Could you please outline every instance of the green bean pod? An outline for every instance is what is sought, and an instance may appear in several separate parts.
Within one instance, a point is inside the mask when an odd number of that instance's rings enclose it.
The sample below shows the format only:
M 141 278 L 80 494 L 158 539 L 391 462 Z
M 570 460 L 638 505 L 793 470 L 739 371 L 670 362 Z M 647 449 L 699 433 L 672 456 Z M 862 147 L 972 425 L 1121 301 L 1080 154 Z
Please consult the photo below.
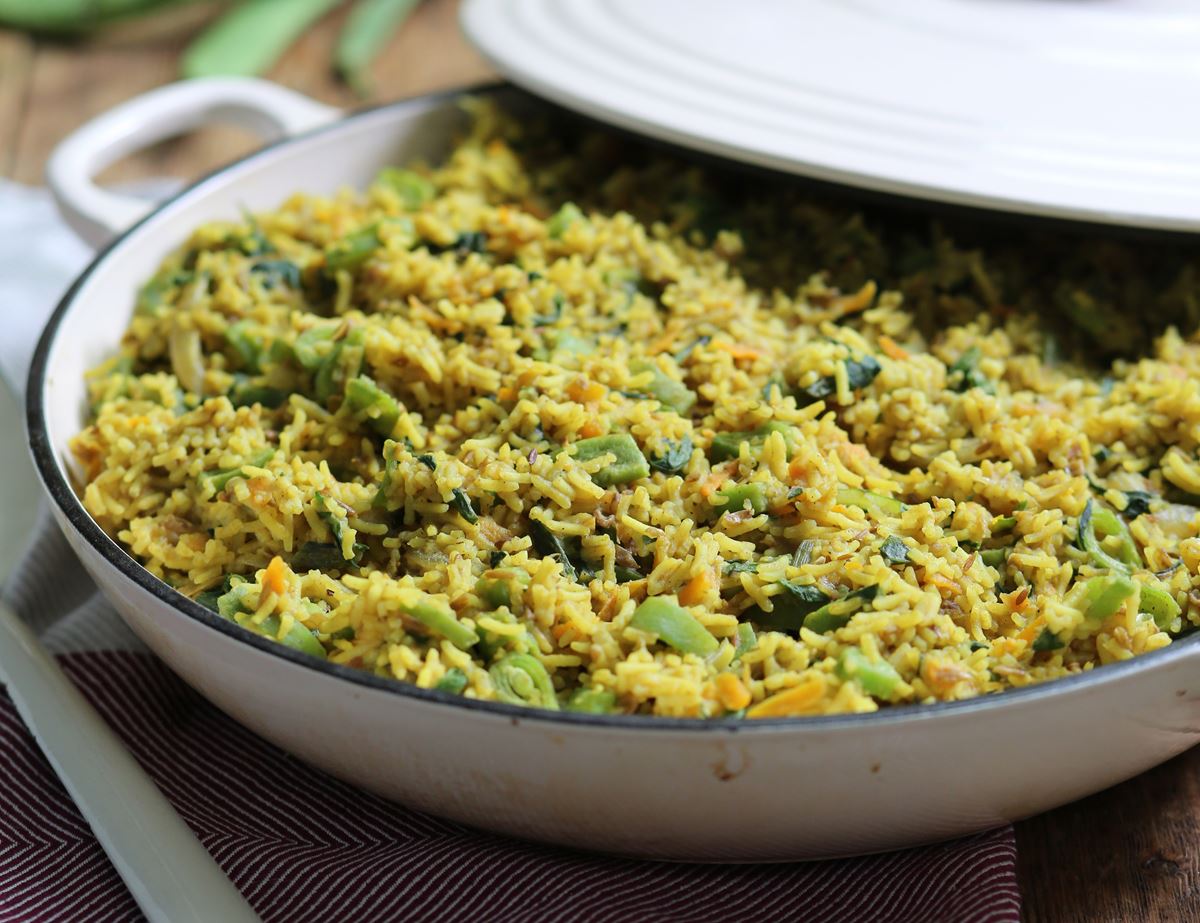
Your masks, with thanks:
M 181 73 L 185 78 L 218 76 L 253 76 L 266 71 L 310 25 L 338 4 L 341 0 L 243 0 L 203 32 L 185 51 L 181 63 Z
M 631 627 L 657 636 L 659 640 L 682 653 L 688 653 L 703 657 L 713 654 L 719 648 L 719 642 L 688 610 L 679 605 L 673 598 L 660 596 L 647 598 L 637 607 L 630 621 Z
M 511 704 L 539 707 L 555 711 L 559 708 L 552 680 L 541 662 L 530 655 L 515 653 L 508 655 L 490 668 L 489 674 L 495 687 L 496 695 L 499 700 Z
M 1141 586 L 1139 606 L 1139 612 L 1150 614 L 1159 629 L 1165 631 L 1169 629 L 1182 610 L 1175 598 L 1161 585 L 1156 583 L 1146 583 Z
M 339 36 L 335 52 L 335 65 L 338 72 L 355 91 L 364 94 L 370 89 L 366 74 L 371 64 L 390 38 L 403 24 L 420 0 L 359 0 L 351 11 Z

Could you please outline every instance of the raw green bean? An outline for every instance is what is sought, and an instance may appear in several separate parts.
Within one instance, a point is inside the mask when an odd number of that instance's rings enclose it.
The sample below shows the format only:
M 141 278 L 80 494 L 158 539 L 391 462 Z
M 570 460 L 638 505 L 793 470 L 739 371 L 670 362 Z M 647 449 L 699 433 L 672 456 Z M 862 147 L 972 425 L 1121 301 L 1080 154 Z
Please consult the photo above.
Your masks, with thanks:
M 606 487 L 626 483 L 649 476 L 649 464 L 631 436 L 624 433 L 583 439 L 575 443 L 574 458 L 578 461 L 583 462 L 608 454 L 615 456 L 615 460 L 591 475 L 592 480 L 599 486 Z
M 351 88 L 364 96 L 369 90 L 368 70 L 371 64 L 394 33 L 399 29 L 420 0 L 359 0 L 352 9 L 339 36 L 335 52 L 335 65 L 339 73 Z
M 720 643 L 688 610 L 682 607 L 672 598 L 659 596 L 646 599 L 636 609 L 629 623 L 634 628 L 657 636 L 659 640 L 682 653 L 688 653 L 703 657 L 710 655 L 718 649 Z
M 51 3 L 44 0 L 0 0 L 0 24 L 10 27 L 40 33 L 80 33 L 117 20 L 133 16 L 156 7 L 181 2 L 181 0 L 99 0 L 57 0 Z
M 185 51 L 181 63 L 181 73 L 185 78 L 218 76 L 252 76 L 265 72 L 284 51 L 314 22 L 338 4 L 341 0 L 243 0 L 206 29 Z
M 901 676 L 887 660 L 873 660 L 858 648 L 845 648 L 839 657 L 837 672 L 842 680 L 855 680 L 869 696 L 886 700 L 891 699 L 902 680 Z
M 512 704 L 531 706 L 554 710 L 559 708 L 552 681 L 543 664 L 532 656 L 527 654 L 514 653 L 508 655 L 490 668 L 489 673 L 495 687 L 496 696 L 500 701 Z

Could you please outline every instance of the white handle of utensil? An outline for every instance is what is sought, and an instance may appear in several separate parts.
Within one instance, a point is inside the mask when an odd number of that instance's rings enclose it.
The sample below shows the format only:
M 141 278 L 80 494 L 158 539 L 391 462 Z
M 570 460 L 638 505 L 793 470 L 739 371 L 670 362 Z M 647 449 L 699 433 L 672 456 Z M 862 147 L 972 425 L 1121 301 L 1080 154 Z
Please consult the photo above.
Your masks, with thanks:
M 292 136 L 335 120 L 342 111 L 268 81 L 249 78 L 205 78 L 174 83 L 137 96 L 101 114 L 74 131 L 57 146 L 47 163 L 47 182 L 67 223 L 88 243 L 99 247 L 140 220 L 155 206 L 150 201 L 104 188 L 93 182 L 96 174 L 121 158 L 144 147 L 210 123 L 235 124 L 257 133 L 267 141 Z
M 259 918 L 110 728 L 91 707 L 28 628 L 7 606 L 0 602 L 0 677 L 22 718 L 148 919 L 153 923 L 251 923 Z

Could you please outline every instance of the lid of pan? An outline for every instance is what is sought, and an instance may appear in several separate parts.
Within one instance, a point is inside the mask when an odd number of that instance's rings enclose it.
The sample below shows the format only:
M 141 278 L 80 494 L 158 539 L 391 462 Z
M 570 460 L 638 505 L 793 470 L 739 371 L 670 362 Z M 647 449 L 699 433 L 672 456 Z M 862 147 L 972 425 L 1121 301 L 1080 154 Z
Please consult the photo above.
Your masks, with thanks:
M 939 201 L 1087 221 L 1175 229 L 1200 229 L 1200 120 L 1194 116 L 1200 93 L 1200 6 L 1186 0 L 779 0 L 466 0 L 462 25 L 474 44 L 512 81 L 551 100 L 625 128 L 730 158 L 835 182 Z

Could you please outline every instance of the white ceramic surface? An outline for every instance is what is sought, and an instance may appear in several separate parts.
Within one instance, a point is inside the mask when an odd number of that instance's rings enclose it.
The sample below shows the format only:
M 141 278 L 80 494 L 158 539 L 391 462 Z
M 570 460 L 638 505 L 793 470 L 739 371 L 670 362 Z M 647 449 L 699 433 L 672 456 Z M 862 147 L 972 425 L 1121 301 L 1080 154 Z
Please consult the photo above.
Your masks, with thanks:
M 561 714 L 474 702 L 385 680 L 315 660 L 255 636 L 219 618 L 153 579 L 96 527 L 69 488 L 68 440 L 83 425 L 86 403 L 81 372 L 115 350 L 141 279 L 200 222 L 273 206 L 296 189 L 327 193 L 342 185 L 362 186 L 384 165 L 440 152 L 461 116 L 452 98 L 429 97 L 370 111 L 260 152 L 205 180 L 152 214 L 103 253 L 63 301 L 42 340 L 30 380 L 28 413 L 35 457 L 58 520 L 85 565 L 136 633 L 188 682 L 244 724 L 318 767 L 389 798 L 478 826 L 557 843 L 650 857 L 721 860 L 797 859 L 881 850 L 965 834 L 1041 811 L 1116 783 L 1180 752 L 1200 740 L 1200 636 L 1139 659 L 1048 685 L 967 702 L 886 711 L 873 715 L 733 723 Z
M 1193 116 L 1200 93 L 1200 4 L 1184 0 L 739 0 L 466 0 L 461 13 L 466 34 L 503 74 L 542 96 L 640 132 L 753 163 L 867 188 L 958 203 L 1093 221 L 1179 229 L 1200 229 L 1200 131 Z

